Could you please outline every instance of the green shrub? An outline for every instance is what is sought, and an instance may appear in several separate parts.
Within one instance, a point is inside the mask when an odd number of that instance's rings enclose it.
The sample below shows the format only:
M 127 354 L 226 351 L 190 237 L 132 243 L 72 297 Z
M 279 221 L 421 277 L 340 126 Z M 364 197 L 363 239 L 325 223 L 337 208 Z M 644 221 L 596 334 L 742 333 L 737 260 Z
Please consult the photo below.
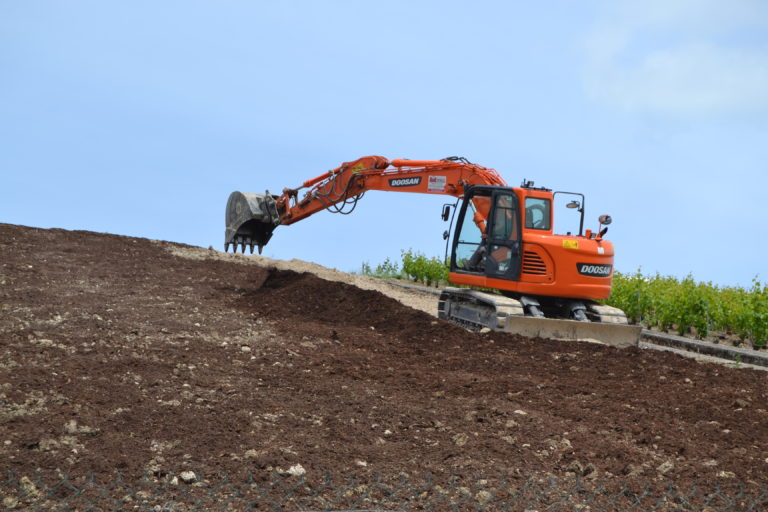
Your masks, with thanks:
M 448 266 L 440 259 L 434 257 L 428 258 L 424 255 L 410 249 L 401 251 L 402 257 L 402 270 L 406 277 L 415 281 L 425 283 L 430 286 L 433 284 L 437 284 L 448 281 Z
M 749 329 L 750 337 L 754 344 L 761 346 L 765 346 L 768 341 L 768 284 L 763 285 L 755 278 L 749 294 Z
M 606 303 L 622 309 L 632 323 L 640 323 L 648 327 L 656 327 L 665 331 L 673 329 L 681 335 L 693 331 L 700 337 L 707 336 L 712 330 L 730 332 L 759 346 L 764 345 L 768 339 L 768 287 L 755 279 L 751 288 L 747 290 L 741 287 L 719 287 L 710 283 L 697 283 L 690 274 L 681 280 L 668 276 L 645 276 L 639 271 L 630 275 L 614 272 L 612 293 Z
M 648 314 L 652 309 L 653 304 L 652 299 L 652 295 L 648 292 L 651 286 L 650 279 L 646 277 L 639 270 L 632 274 L 622 274 L 618 272 L 614 273 L 612 294 L 609 303 L 614 306 L 624 311 L 631 323 L 642 323 L 649 322 Z

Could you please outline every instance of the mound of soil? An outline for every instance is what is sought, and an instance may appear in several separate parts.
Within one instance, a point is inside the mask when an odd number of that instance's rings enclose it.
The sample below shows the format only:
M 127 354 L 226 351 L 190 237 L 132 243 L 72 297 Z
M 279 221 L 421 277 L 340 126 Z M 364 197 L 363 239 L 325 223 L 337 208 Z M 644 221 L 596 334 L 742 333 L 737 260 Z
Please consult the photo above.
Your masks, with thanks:
M 301 273 L 254 265 L 245 258 L 223 258 L 216 250 L 195 259 L 178 256 L 179 244 L 93 233 L 47 230 L 0 224 L 0 469 L 26 476 L 34 472 L 111 477 L 117 470 L 127 479 L 193 470 L 204 475 L 253 473 L 264 477 L 300 464 L 309 474 L 437 474 L 574 475 L 620 482 L 670 481 L 683 486 L 692 481 L 762 485 L 768 476 L 768 391 L 765 372 L 699 363 L 668 353 L 526 338 L 498 333 L 473 334 L 379 293 Z
M 251 292 L 246 292 L 247 300 L 242 301 L 248 311 L 261 311 L 265 317 L 293 317 L 298 322 L 312 320 L 331 325 L 370 328 L 378 333 L 410 340 L 414 342 L 439 335 L 463 339 L 468 333 L 463 329 L 445 322 L 438 323 L 434 317 L 423 312 L 409 308 L 377 291 L 365 290 L 343 283 L 331 283 L 306 272 L 299 272 L 275 270 L 270 271 L 262 283 L 252 282 Z M 437 303 L 435 299 L 434 304 L 436 310 Z

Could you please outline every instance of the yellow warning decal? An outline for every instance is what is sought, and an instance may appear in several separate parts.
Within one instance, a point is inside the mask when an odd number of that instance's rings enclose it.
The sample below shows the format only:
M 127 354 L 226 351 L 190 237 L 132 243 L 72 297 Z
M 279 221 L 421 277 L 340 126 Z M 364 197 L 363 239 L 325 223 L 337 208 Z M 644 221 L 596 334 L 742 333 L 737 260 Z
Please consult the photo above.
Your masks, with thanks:
M 578 241 L 574 240 L 563 240 L 563 248 L 568 249 L 577 249 L 579 248 Z

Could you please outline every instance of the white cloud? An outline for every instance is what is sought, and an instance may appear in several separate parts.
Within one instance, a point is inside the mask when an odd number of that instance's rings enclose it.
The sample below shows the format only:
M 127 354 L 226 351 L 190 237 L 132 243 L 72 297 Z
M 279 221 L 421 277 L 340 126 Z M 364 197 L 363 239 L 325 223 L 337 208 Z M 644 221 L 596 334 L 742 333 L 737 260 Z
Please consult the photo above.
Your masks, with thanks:
M 596 26 L 587 41 L 586 89 L 592 99 L 633 111 L 646 111 L 687 115 L 768 111 L 768 2 L 745 0 L 725 2 L 712 0 L 657 0 L 640 2 L 628 1 L 607 3 L 607 15 Z

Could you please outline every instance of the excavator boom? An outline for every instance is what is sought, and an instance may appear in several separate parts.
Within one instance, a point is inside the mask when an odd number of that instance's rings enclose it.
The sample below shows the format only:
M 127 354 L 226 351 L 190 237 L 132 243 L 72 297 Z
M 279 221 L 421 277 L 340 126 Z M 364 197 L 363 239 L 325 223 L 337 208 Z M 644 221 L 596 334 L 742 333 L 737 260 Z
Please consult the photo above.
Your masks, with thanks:
M 225 251 L 232 245 L 236 252 L 239 247 L 243 253 L 247 246 L 252 254 L 255 245 L 260 252 L 270 239 L 275 228 L 279 225 L 288 225 L 327 209 L 338 212 L 344 212 L 343 208 L 349 207 L 350 211 L 366 191 L 371 190 L 442 194 L 460 197 L 466 187 L 474 185 L 508 186 L 496 171 L 470 162 L 462 158 L 452 157 L 437 161 L 397 159 L 390 161 L 382 156 L 366 156 L 339 166 L 305 182 L 295 189 L 285 188 L 281 195 L 234 192 L 229 197 L 226 214 Z M 299 192 L 304 192 L 300 199 Z

